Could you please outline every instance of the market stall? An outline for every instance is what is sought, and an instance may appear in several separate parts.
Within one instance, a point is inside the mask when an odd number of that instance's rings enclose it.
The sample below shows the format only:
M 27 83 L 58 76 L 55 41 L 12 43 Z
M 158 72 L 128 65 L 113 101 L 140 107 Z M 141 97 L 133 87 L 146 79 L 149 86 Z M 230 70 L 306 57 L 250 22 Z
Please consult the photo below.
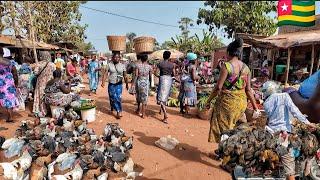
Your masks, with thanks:
M 252 38 L 251 42 L 254 46 L 263 47 L 270 49 L 275 52 L 272 61 L 272 69 L 276 68 L 276 73 L 284 73 L 284 82 L 286 85 L 289 81 L 289 74 L 296 70 L 300 63 L 303 64 L 307 64 L 307 69 L 309 70 L 303 72 L 308 72 L 310 77 L 315 71 L 319 70 L 320 65 L 319 52 L 320 37 L 319 36 L 320 30 L 312 30 L 310 31 L 305 31 L 283 34 L 267 37 L 268 38 L 258 39 Z M 277 65 L 277 61 L 278 62 L 285 59 L 285 67 Z M 304 68 L 299 69 L 305 69 Z

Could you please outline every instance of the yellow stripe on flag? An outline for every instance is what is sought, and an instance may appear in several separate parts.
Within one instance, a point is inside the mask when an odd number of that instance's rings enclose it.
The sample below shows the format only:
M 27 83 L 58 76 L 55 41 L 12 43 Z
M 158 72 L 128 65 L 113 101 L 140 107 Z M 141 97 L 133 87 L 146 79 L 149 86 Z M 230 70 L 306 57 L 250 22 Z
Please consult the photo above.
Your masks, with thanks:
M 314 11 L 315 9 L 315 5 L 309 6 L 304 6 L 292 5 L 292 10 L 297 11 L 305 12 Z
M 278 21 L 289 20 L 301 22 L 308 22 L 315 21 L 315 16 L 311 16 L 305 17 L 290 15 L 283 15 L 278 17 Z

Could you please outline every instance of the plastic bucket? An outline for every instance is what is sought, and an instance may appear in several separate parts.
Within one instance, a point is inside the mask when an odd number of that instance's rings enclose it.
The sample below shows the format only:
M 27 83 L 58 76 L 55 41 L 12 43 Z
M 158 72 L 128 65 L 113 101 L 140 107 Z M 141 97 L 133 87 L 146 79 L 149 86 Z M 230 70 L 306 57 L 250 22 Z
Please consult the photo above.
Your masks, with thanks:
M 82 110 L 81 111 L 81 116 L 82 120 L 86 121 L 91 122 L 95 121 L 96 117 L 96 108 L 90 108 L 92 109 Z

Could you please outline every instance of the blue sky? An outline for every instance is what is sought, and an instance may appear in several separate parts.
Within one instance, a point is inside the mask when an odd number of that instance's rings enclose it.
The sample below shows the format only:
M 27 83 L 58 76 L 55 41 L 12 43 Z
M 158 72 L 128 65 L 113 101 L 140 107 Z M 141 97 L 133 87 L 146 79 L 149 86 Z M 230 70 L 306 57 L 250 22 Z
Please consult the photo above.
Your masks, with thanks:
M 127 16 L 171 25 L 178 25 L 178 22 L 181 17 L 188 17 L 196 21 L 199 8 L 204 7 L 203 2 L 199 1 L 168 1 L 170 2 L 162 1 L 121 1 L 88 1 L 84 6 Z M 86 32 L 87 38 L 86 42 L 90 41 L 99 52 L 107 52 L 107 43 L 106 36 L 111 34 L 116 35 L 124 35 L 129 32 L 135 32 L 138 36 L 143 35 L 149 35 L 155 37 L 159 43 L 161 43 L 180 33 L 180 29 L 176 27 L 167 27 L 131 20 L 94 11 L 80 7 L 80 11 L 82 12 L 82 23 L 89 24 Z M 195 33 L 202 34 L 202 29 L 191 29 L 191 36 Z M 316 1 L 316 14 L 320 14 L 320 1 Z M 224 43 L 228 43 L 231 41 L 223 37 L 222 31 L 217 34 L 222 38 Z M 206 25 L 195 25 L 194 27 L 208 29 Z

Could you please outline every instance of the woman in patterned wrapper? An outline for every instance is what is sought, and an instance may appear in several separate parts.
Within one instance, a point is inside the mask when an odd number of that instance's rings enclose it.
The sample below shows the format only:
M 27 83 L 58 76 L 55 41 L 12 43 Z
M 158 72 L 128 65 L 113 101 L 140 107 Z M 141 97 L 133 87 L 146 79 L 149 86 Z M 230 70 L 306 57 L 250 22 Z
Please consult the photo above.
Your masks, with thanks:
M 1 107 L 6 109 L 7 116 L 6 121 L 7 122 L 13 122 L 12 118 L 13 110 L 18 104 L 18 101 L 16 95 L 16 89 L 15 85 L 18 85 L 18 78 L 17 71 L 15 67 L 10 61 L 9 59 L 3 58 L 4 53 L 2 47 L 0 47 L 0 103 Z
M 136 93 L 136 99 L 138 106 L 136 112 L 142 118 L 146 117 L 145 116 L 145 111 L 148 100 L 150 83 L 150 78 L 152 74 L 152 67 L 148 64 L 147 59 L 148 61 L 148 56 L 147 54 L 144 54 L 140 55 L 141 62 L 137 64 L 136 63 L 135 74 L 136 75 L 132 84 L 133 85 L 135 85 Z M 139 106 L 142 105 L 141 107 Z

